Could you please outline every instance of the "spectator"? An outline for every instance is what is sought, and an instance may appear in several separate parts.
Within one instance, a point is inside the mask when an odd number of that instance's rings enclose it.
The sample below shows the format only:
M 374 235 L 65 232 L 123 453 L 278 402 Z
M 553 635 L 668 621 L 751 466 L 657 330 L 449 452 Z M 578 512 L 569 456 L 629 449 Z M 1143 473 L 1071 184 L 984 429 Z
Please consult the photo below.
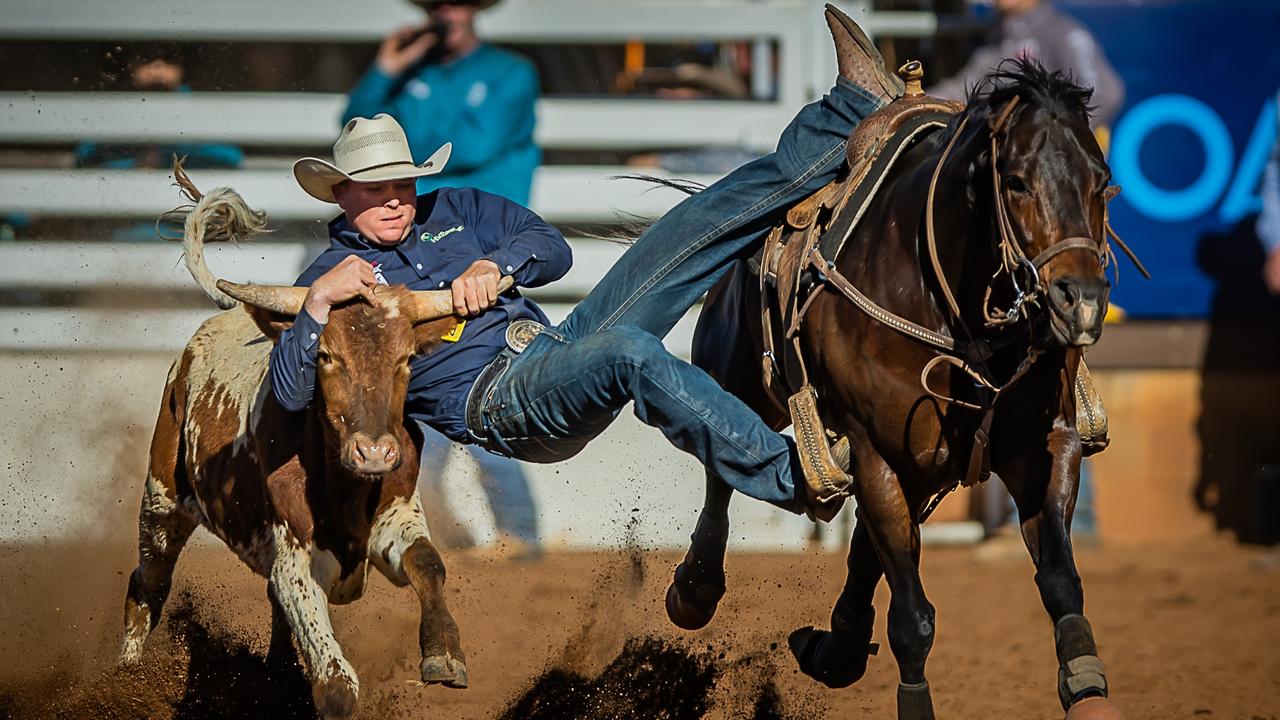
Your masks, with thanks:
M 714 98 L 719 99 L 746 99 L 749 94 L 745 81 L 733 73 L 698 63 L 686 62 L 669 69 L 648 69 L 632 81 L 637 87 L 654 86 L 653 96 L 676 101 L 689 101 Z M 759 157 L 760 153 L 738 144 L 726 144 L 690 149 L 633 155 L 627 162 L 630 167 L 643 168 L 659 168 L 675 175 L 706 174 L 724 175 L 744 164 Z
M 375 62 L 351 92 L 343 120 L 386 113 L 397 119 L 406 131 L 414 158 L 420 161 L 445 142 L 452 142 L 454 150 L 445 173 L 418 181 L 419 194 L 444 186 L 470 186 L 494 193 L 523 205 L 528 204 L 532 175 L 542 156 L 533 139 L 538 82 L 533 64 L 515 54 L 483 42 L 476 34 L 474 20 L 476 13 L 495 4 L 498 0 L 468 0 L 456 2 L 412 0 L 427 13 L 422 24 L 399 29 L 381 42 Z
M 1050 71 L 1058 70 L 1069 71 L 1080 84 L 1094 89 L 1092 102 L 1095 107 L 1092 120 L 1094 128 L 1109 127 L 1124 101 L 1124 84 L 1089 31 L 1078 22 L 1054 8 L 1049 0 L 994 0 L 1001 17 L 993 38 L 973 53 L 967 64 L 954 76 L 928 88 L 929 94 L 948 99 L 963 100 L 967 89 L 1007 58 L 1035 58 Z
M 75 163 L 77 167 L 101 167 L 115 169 L 146 169 L 167 168 L 171 165 L 173 155 L 186 156 L 185 166 L 189 169 L 212 168 L 231 168 L 239 166 L 243 159 L 243 152 L 233 145 L 209 143 L 143 144 L 108 144 L 84 143 L 75 148 Z M 146 92 L 190 92 L 190 88 L 183 83 L 185 70 L 180 54 L 173 46 L 166 44 L 137 46 L 128 53 L 123 65 L 129 79 L 130 90 Z
M 439 146 L 451 141 L 453 149 L 444 173 L 418 179 L 417 191 L 420 195 L 443 186 L 468 186 L 501 196 L 523 205 L 528 205 L 533 174 L 542 157 L 533 137 L 538 81 L 533 65 L 518 55 L 482 42 L 475 32 L 475 14 L 496 4 L 498 0 L 448 1 L 412 0 L 427 13 L 421 24 L 396 30 L 381 43 L 375 62 L 351 92 L 343 120 L 385 112 L 398 120 L 405 131 L 415 160 L 421 162 Z M 475 461 L 502 545 L 508 548 L 513 559 L 531 559 L 540 554 L 537 518 L 527 478 L 518 461 L 490 454 L 477 445 L 463 446 Z M 451 443 L 436 431 L 426 427 L 421 480 L 431 485 L 425 489 L 442 498 L 442 473 Z
M 1280 295 L 1280 138 L 1278 136 L 1265 171 L 1261 189 L 1262 211 L 1257 222 L 1256 230 L 1266 252 L 1263 274 L 1268 290 L 1275 295 Z M 1278 94 L 1276 112 L 1280 116 L 1280 96 Z

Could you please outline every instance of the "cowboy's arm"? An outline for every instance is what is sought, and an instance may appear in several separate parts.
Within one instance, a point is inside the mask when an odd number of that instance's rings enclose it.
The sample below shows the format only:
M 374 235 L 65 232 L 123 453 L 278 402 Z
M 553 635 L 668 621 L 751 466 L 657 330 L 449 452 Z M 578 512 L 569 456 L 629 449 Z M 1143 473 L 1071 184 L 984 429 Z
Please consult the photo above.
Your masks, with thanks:
M 487 229 L 477 236 L 485 253 L 481 259 L 491 260 L 503 275 L 511 275 L 518 286 L 537 287 L 554 281 L 564 276 L 572 264 L 572 251 L 560 231 L 532 211 L 503 197 L 477 190 L 472 190 L 475 199 L 476 227 Z
M 314 396 L 317 355 L 320 335 L 327 321 L 329 306 L 344 299 L 349 299 L 375 281 L 367 263 L 356 256 L 330 250 L 323 253 L 299 277 L 294 286 L 311 288 L 293 324 L 283 331 L 270 355 L 269 376 L 273 392 L 282 406 L 291 411 L 299 411 L 308 406 Z
M 474 106 L 464 98 L 437 91 L 422 99 L 403 91 L 400 79 L 388 75 L 376 66 L 370 69 L 351 93 L 344 122 L 355 116 L 371 117 L 380 112 L 391 114 L 404 128 L 416 160 L 420 161 L 445 142 L 453 142 L 453 151 L 449 160 L 449 171 L 468 171 L 489 163 L 508 147 L 512 139 L 531 132 L 538 89 L 536 73 L 530 63 L 513 63 L 508 72 L 487 81 L 487 96 Z

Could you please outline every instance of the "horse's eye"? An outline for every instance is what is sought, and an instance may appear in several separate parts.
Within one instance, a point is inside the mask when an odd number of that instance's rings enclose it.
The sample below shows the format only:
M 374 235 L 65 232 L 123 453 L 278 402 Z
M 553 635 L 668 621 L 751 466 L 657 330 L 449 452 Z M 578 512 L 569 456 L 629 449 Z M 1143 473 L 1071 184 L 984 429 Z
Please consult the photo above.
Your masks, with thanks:
M 1016 193 L 1026 193 L 1028 190 L 1026 185 L 1020 177 L 1015 175 L 1008 175 L 1005 179 L 1005 187 L 1009 190 Z

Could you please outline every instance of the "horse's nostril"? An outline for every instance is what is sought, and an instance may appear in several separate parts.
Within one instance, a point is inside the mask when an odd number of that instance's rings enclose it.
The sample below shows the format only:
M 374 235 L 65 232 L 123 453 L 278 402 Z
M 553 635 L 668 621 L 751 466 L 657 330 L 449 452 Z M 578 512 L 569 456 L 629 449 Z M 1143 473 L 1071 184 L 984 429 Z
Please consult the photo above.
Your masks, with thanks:
M 1073 284 L 1066 280 L 1061 279 L 1054 282 L 1053 287 L 1056 292 L 1057 298 L 1061 305 L 1069 308 L 1075 305 L 1078 299 L 1078 293 Z

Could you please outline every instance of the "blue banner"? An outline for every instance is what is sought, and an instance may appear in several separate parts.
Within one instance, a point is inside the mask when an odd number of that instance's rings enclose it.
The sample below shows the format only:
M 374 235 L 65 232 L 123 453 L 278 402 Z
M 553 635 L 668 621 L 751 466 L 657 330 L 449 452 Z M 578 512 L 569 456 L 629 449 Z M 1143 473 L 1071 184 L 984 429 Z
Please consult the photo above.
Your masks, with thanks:
M 1277 136 L 1276 95 L 1280 88 L 1280 0 L 1060 0 L 1056 5 L 1090 27 L 1126 84 L 1126 101 L 1113 129 L 1108 161 L 1123 192 L 1111 205 L 1112 224 L 1151 269 L 1154 279 L 1145 282 L 1122 257 L 1122 280 L 1112 297 L 1134 317 L 1204 317 L 1208 312 L 1215 284 L 1202 267 L 1207 254 L 1233 253 L 1251 258 L 1237 272 L 1248 271 L 1257 250 L 1239 239 L 1250 235 L 1260 204 L 1259 190 L 1265 164 Z

